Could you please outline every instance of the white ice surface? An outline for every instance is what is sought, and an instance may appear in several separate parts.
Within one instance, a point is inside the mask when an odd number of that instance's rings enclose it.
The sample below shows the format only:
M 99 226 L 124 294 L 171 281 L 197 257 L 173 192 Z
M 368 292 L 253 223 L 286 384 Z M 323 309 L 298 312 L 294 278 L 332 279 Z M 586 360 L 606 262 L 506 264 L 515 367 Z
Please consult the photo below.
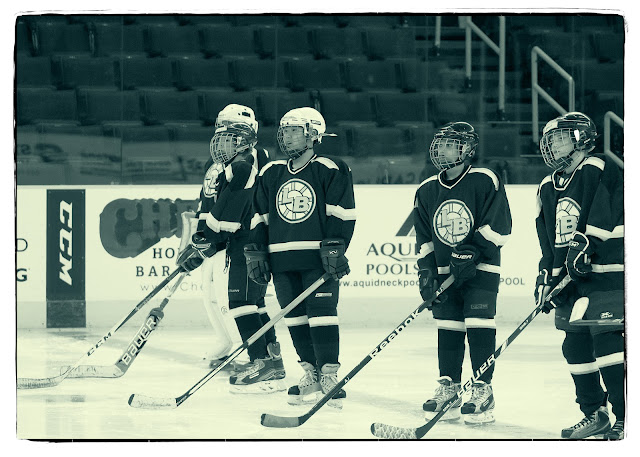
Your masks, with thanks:
M 117 379 L 67 379 L 54 388 L 17 391 L 17 438 L 22 439 L 65 440 L 72 439 L 107 440 L 147 439 L 194 440 L 371 440 L 370 425 L 375 422 L 414 427 L 424 424 L 422 404 L 434 391 L 438 374 L 436 351 L 437 333 L 430 316 L 425 316 L 404 331 L 346 385 L 348 395 L 341 412 L 325 406 L 302 426 L 290 429 L 264 428 L 260 423 L 261 413 L 297 416 L 306 412 L 310 407 L 293 407 L 286 404 L 286 392 L 264 395 L 241 395 L 228 393 L 228 378 L 221 372 L 175 410 L 141 410 L 129 406 L 126 401 L 132 393 L 164 397 L 178 397 L 209 372 L 202 358 L 211 334 L 207 328 L 186 329 L 158 328 L 126 375 Z M 496 405 L 496 424 L 479 427 L 438 423 L 424 439 L 455 440 L 531 440 L 558 439 L 561 429 L 583 418 L 574 400 L 573 384 L 561 352 L 562 333 L 554 329 L 552 319 L 543 315 L 529 326 L 498 360 L 493 382 Z M 38 377 L 54 375 L 59 366 L 73 364 L 100 336 L 103 329 L 81 330 L 19 330 L 17 334 L 17 377 Z M 357 364 L 390 332 L 391 328 L 345 328 L 341 330 L 340 376 L 344 376 Z M 85 362 L 89 364 L 113 364 L 136 331 L 136 324 L 123 328 Z M 302 374 L 286 328 L 279 324 L 277 328 L 287 371 L 287 385 L 294 385 Z M 515 328 L 515 323 L 498 324 L 498 343 L 502 342 Z M 462 381 L 471 376 L 467 351 Z

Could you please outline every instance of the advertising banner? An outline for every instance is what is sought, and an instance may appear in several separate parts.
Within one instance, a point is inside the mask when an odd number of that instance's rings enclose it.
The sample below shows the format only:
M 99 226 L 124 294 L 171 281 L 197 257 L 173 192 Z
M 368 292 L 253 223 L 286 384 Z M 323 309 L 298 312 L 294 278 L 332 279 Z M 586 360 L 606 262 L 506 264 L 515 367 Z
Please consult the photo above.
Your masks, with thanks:
M 105 307 L 110 308 L 109 320 L 119 316 L 149 292 L 175 269 L 182 230 L 180 216 L 182 212 L 196 209 L 200 185 L 176 185 L 172 186 L 93 186 L 89 188 L 46 189 L 27 186 L 18 189 L 18 215 L 17 264 L 18 301 L 44 301 L 43 281 L 45 272 L 41 254 L 47 252 L 46 290 L 48 326 L 61 326 L 58 316 L 67 326 L 84 325 L 84 302 L 88 302 L 86 314 L 94 319 L 104 315 Z M 341 297 L 354 302 L 376 297 L 416 299 L 418 295 L 416 261 L 418 252 L 411 216 L 416 185 L 355 185 L 357 219 L 353 238 L 347 253 L 352 273 L 341 280 Z M 535 230 L 536 186 L 506 186 L 512 214 L 513 234 L 502 251 L 501 286 L 499 295 L 530 298 L 535 281 L 540 253 Z M 184 280 L 174 295 L 174 300 L 199 306 L 202 290 L 200 272 L 196 270 Z M 267 293 L 273 298 L 274 292 L 271 285 Z
M 46 263 L 47 328 L 69 327 L 84 327 L 86 322 L 85 279 L 85 191 L 81 189 L 62 189 L 58 190 L 47 190 Z

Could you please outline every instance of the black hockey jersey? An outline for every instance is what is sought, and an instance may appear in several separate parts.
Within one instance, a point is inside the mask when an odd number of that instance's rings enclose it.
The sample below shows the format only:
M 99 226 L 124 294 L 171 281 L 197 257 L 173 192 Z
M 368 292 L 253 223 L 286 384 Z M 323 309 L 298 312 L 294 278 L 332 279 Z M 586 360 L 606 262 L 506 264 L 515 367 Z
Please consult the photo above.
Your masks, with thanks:
M 198 230 L 204 232 L 208 240 L 217 245 L 220 251 L 230 238 L 234 240 L 241 240 L 243 246 L 248 236 L 251 212 L 251 204 L 255 188 L 255 184 L 260 168 L 267 164 L 269 160 L 268 151 L 254 148 L 251 152 L 238 157 L 225 167 L 215 163 L 210 159 L 206 166 L 207 170 L 201 191 L 199 207 L 196 215 L 199 219 Z
M 622 290 L 624 283 L 624 265 L 623 244 L 624 228 L 623 175 L 621 169 L 609 158 L 602 154 L 594 154 L 585 158 L 570 176 L 566 177 L 561 173 L 554 172 L 543 179 L 538 188 L 537 199 L 538 214 L 536 220 L 536 227 L 542 253 L 542 257 L 539 263 L 540 270 L 545 269 L 555 276 L 564 277 L 567 273 L 565 263 L 569 243 L 575 231 L 583 232 L 588 237 L 594 252 L 591 258 L 593 273 L 585 284 L 592 290 Z
M 437 269 L 439 275 L 449 276 L 450 253 L 455 245 L 471 244 L 478 248 L 480 255 L 476 276 L 464 283 L 469 287 L 473 287 L 497 292 L 500 278 L 500 249 L 507 241 L 511 232 L 512 224 L 510 210 L 504 187 L 495 173 L 489 169 L 468 166 L 456 180 L 448 183 L 444 171 L 427 179 L 421 183 L 415 195 L 414 208 L 414 224 L 416 231 L 416 240 L 419 247 L 418 264 L 419 269 Z
M 320 241 L 327 238 L 342 238 L 348 247 L 353 234 L 356 216 L 351 170 L 340 158 L 314 155 L 302 168 L 292 171 L 291 161 L 283 160 L 272 161 L 261 170 L 254 198 L 253 215 L 251 222 L 251 241 L 266 246 L 270 254 L 272 272 L 292 271 L 322 268 L 319 252 Z

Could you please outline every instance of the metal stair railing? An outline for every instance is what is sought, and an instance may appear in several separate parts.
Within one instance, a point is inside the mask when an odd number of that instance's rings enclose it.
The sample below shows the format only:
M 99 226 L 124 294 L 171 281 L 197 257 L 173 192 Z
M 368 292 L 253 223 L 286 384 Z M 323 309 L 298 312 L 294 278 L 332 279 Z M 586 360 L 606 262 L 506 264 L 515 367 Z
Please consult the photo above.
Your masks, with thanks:
M 498 16 L 499 22 L 499 43 L 497 44 L 488 37 L 477 25 L 472 22 L 471 16 L 461 16 L 461 26 L 465 26 L 465 87 L 470 87 L 472 60 L 471 45 L 472 47 L 472 32 L 482 39 L 485 44 L 498 54 L 499 58 L 498 106 L 498 117 L 501 121 L 505 119 L 505 65 L 506 59 L 505 16 Z
M 531 51 L 531 73 L 532 95 L 532 124 L 533 142 L 537 145 L 539 142 L 539 132 L 538 125 L 539 121 L 538 100 L 539 95 L 561 114 L 565 114 L 569 112 L 575 111 L 575 82 L 573 77 L 567 72 L 547 54 L 536 45 Z M 568 110 L 562 106 L 538 84 L 538 55 L 569 83 L 568 96 L 569 98 L 568 103 L 569 107 Z M 521 156 L 530 156 L 534 154 L 524 154 Z
M 622 168 L 624 168 L 624 164 L 623 160 L 618 157 L 611 149 L 610 144 L 611 128 L 610 124 L 612 120 L 622 128 L 624 128 L 624 121 L 612 111 L 605 112 L 604 121 L 604 154 L 608 156 L 618 164 Z

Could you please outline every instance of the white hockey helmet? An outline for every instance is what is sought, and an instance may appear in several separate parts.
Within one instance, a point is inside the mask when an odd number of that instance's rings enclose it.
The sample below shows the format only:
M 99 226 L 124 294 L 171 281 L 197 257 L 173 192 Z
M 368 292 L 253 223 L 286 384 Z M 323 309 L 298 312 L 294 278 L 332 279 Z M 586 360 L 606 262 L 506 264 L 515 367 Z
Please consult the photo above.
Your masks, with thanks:
M 253 130 L 256 135 L 258 131 L 258 123 L 255 117 L 254 111 L 250 108 L 246 106 L 235 104 L 230 104 L 220 111 L 216 119 L 215 126 L 216 130 L 220 127 L 238 123 L 243 123 L 249 125 Z
M 278 142 L 281 150 L 291 158 L 297 158 L 308 148 L 306 139 L 313 139 L 313 144 L 322 142 L 322 136 L 337 136 L 334 134 L 327 134 L 325 121 L 322 115 L 316 109 L 308 107 L 301 107 L 289 111 L 281 118 L 277 136 Z M 285 143 L 283 136 L 284 127 L 301 127 L 303 130 L 304 141 L 298 141 L 294 143 Z

